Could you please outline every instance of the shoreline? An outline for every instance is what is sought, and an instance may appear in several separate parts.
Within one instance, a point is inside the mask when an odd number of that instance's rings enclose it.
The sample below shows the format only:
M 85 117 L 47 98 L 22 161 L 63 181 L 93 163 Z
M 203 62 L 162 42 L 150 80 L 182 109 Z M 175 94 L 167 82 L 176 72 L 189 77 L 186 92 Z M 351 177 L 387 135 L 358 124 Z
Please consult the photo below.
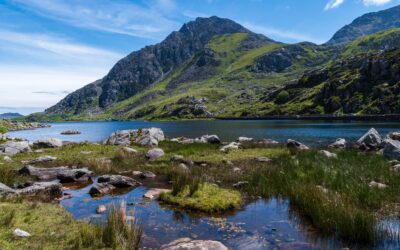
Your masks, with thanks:
M 283 115 L 271 116 L 249 117 L 215 117 L 216 120 L 314 120 L 337 121 L 400 121 L 400 114 L 386 114 L 384 115 L 342 115 L 338 116 L 332 115 Z

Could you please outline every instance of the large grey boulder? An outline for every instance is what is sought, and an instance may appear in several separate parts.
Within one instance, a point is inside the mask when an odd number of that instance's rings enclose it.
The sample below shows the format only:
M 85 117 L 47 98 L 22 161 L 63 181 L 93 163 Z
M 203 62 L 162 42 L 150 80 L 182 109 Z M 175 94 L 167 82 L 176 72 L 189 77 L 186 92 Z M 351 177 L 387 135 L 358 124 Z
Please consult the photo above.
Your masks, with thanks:
M 192 240 L 189 238 L 181 238 L 176 240 L 165 245 L 161 246 L 160 250 L 228 250 L 228 248 L 220 242 L 216 241 L 206 240 Z
M 55 138 L 49 138 L 45 139 L 41 139 L 34 142 L 33 145 L 36 148 L 54 148 L 63 146 L 63 144 L 62 140 Z
M 374 150 L 378 149 L 381 145 L 382 141 L 382 139 L 380 135 L 376 129 L 372 128 L 369 131 L 361 137 L 356 143 L 356 145 L 359 149 L 364 150 Z
M 220 144 L 221 142 L 221 141 L 217 135 L 204 135 L 199 138 L 197 138 L 196 137 L 195 142 L 199 143 L 203 143 Z
M 383 155 L 388 158 L 394 160 L 400 160 L 400 141 L 394 140 L 392 140 L 388 139 L 390 140 L 385 140 L 385 145 L 383 151 Z
M 309 147 L 304 144 L 301 143 L 297 141 L 290 139 L 289 138 L 286 145 L 290 152 L 294 153 L 296 152 L 309 150 Z
M 65 166 L 60 167 L 48 168 L 39 168 L 31 166 L 26 166 L 18 170 L 19 174 L 35 176 L 40 180 L 51 180 L 56 179 L 59 174 L 64 171 L 68 171 L 70 169 L 67 167 L 63 167 Z
M 116 187 L 108 183 L 95 183 L 97 184 L 93 185 L 89 191 L 89 194 L 92 195 L 102 195 L 111 193 Z
M 2 183 L 0 183 L 0 197 L 2 197 L 14 194 L 16 193 L 15 190 L 9 187 Z
M 346 146 L 346 140 L 342 138 L 338 138 L 337 140 L 336 138 L 336 141 L 328 146 L 329 148 L 344 149 Z
M 57 160 L 57 158 L 52 156 L 43 156 L 39 157 L 35 159 L 30 161 L 24 162 L 22 163 L 29 164 L 33 164 L 49 162 Z
M 146 157 L 150 160 L 155 160 L 165 155 L 164 151 L 162 149 L 158 148 L 152 148 L 154 149 L 150 149 L 146 154 Z
M 391 132 L 385 137 L 388 139 L 400 141 L 400 132 Z
M 62 195 L 62 188 L 61 184 L 56 183 L 52 182 L 35 182 L 21 189 L 15 189 L 18 194 L 30 196 L 43 196 L 47 198 L 61 197 Z
M 236 150 L 240 148 L 241 144 L 241 143 L 236 142 L 232 142 L 227 145 L 222 146 L 220 149 L 220 151 L 225 152 L 232 150 Z
M 7 142 L 0 144 L 0 153 L 6 154 L 13 155 L 18 153 L 31 152 L 31 149 L 28 142 L 26 141 L 7 141 Z
M 108 139 L 104 140 L 104 144 L 115 145 L 129 146 L 133 142 L 137 143 L 144 146 L 157 146 L 160 141 L 164 141 L 165 137 L 163 131 L 159 128 L 143 128 L 145 129 L 131 130 L 127 130 L 117 131 L 111 134 Z
M 141 183 L 137 181 L 132 178 L 126 176 L 118 175 L 104 175 L 99 177 L 98 178 L 98 183 L 107 183 L 115 187 L 119 188 L 136 187 L 141 185 Z
M 88 170 L 87 168 L 81 168 L 79 169 L 71 169 L 63 171 L 60 172 L 57 176 L 57 177 L 60 181 L 60 183 L 82 182 L 88 182 L 91 178 L 93 174 L 93 172 Z

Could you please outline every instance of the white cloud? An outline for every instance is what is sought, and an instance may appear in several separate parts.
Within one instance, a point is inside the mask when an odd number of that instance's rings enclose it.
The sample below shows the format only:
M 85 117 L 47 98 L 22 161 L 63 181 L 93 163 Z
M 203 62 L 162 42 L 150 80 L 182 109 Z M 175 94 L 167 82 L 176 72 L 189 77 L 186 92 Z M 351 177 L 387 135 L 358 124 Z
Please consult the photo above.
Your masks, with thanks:
M 377 6 L 384 5 L 391 2 L 393 0 L 363 0 L 363 4 L 366 6 L 373 6 L 373 5 Z
M 343 4 L 344 2 L 344 0 L 332 0 L 326 4 L 324 9 L 325 11 L 336 8 Z
M 166 13 L 175 9 L 175 4 L 173 0 L 153 0 L 147 2 L 147 7 L 128 2 L 118 2 L 110 0 L 90 0 L 86 1 L 72 0 L 68 1 L 56 0 L 11 0 L 16 4 L 45 17 L 60 21 L 77 27 L 120 34 L 158 40 L 164 38 L 165 35 L 172 30 L 178 28 L 180 24 L 166 17 Z
M 313 42 L 319 44 L 325 42 L 321 39 L 311 37 L 307 35 L 295 32 L 277 29 L 277 28 L 270 27 L 257 25 L 249 22 L 242 22 L 243 26 L 254 32 L 263 34 L 273 39 L 278 40 L 282 39 L 289 40 L 292 42 L 297 42 L 308 41 Z

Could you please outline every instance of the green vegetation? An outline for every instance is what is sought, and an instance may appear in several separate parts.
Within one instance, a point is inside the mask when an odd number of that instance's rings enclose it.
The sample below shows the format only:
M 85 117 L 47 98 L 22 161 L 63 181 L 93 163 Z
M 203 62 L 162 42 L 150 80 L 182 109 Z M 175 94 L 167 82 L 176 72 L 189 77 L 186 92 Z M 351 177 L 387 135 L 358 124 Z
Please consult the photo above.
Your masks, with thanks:
M 177 205 L 183 208 L 196 210 L 211 213 L 216 212 L 220 212 L 231 209 L 237 208 L 241 205 L 241 200 L 240 193 L 236 191 L 220 188 L 208 183 L 200 183 L 195 189 L 191 189 L 188 185 L 183 187 L 180 191 L 174 194 L 174 190 L 170 193 L 165 193 L 160 196 L 160 200 L 168 203 Z

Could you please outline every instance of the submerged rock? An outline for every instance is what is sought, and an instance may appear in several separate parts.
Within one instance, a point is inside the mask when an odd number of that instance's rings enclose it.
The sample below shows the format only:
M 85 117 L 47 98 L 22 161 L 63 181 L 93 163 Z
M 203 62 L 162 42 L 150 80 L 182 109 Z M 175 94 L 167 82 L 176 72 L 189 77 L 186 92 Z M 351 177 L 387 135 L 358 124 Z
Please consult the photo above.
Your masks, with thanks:
M 54 148 L 63 146 L 63 142 L 59 139 L 55 138 L 47 138 L 49 139 L 44 139 L 38 140 L 33 143 L 33 146 L 36 148 Z
M 206 240 L 192 240 L 189 238 L 181 238 L 164 245 L 161 246 L 160 250 L 228 250 L 228 248 L 220 242 L 216 241 Z
M 290 139 L 289 138 L 286 145 L 290 152 L 291 151 L 293 153 L 301 151 L 305 151 L 310 149 L 309 147 L 304 144 L 301 143 L 297 141 Z
M 336 138 L 336 141 L 328 146 L 329 148 L 344 149 L 346 146 L 346 140 L 342 138 L 338 138 L 337 140 Z
M 146 153 L 146 157 L 150 160 L 156 160 L 156 159 L 161 157 L 165 154 L 163 150 L 159 148 L 153 148 L 155 149 L 151 149 Z
M 356 143 L 356 145 L 359 149 L 364 150 L 375 150 L 379 148 L 382 142 L 382 139 L 378 132 L 378 131 L 373 128 L 371 128 L 368 132 L 361 137 Z
M 28 141 L 7 141 L 7 142 L 0 144 L 0 153 L 12 155 L 20 153 L 29 152 L 31 152 L 31 149 L 29 145 Z
M 132 178 L 126 176 L 118 175 L 104 175 L 99 177 L 98 178 L 98 183 L 107 183 L 115 187 L 119 188 L 136 187 L 142 184 L 138 182 Z
M 394 160 L 400 160 L 400 141 L 392 140 L 385 140 L 385 146 L 383 150 L 383 155 L 388 158 Z

